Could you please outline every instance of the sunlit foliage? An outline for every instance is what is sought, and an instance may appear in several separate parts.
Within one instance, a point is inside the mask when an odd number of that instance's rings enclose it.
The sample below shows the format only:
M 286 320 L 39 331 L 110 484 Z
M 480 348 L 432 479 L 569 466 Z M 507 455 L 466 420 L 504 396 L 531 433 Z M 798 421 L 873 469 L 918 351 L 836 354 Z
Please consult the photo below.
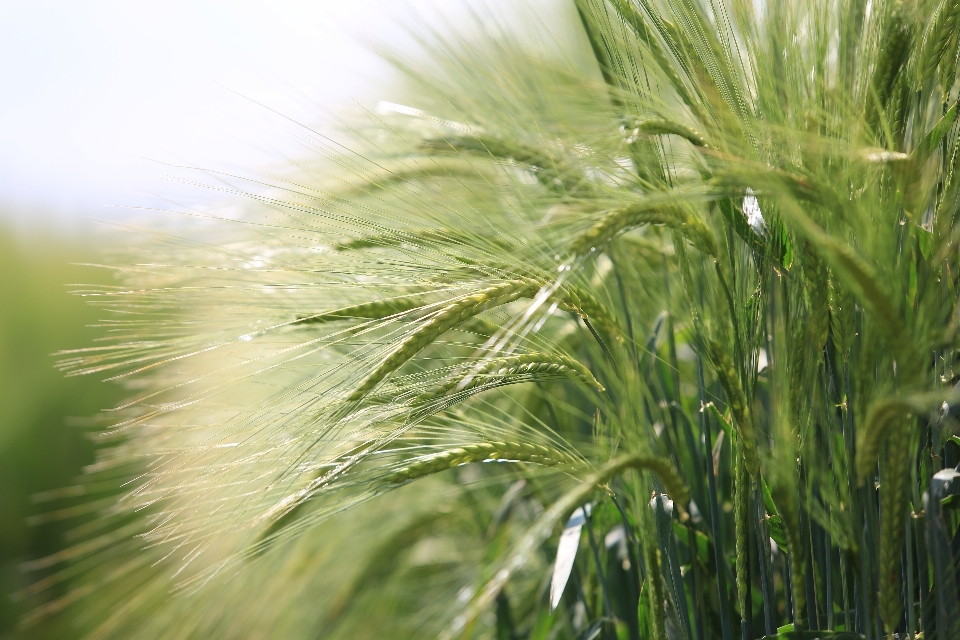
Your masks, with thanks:
M 904 633 L 952 639 L 958 620 L 953 466 L 960 461 L 952 409 L 957 347 L 957 18 L 960 2 L 578 0 L 569 10 L 580 40 L 562 44 L 490 28 L 483 37 L 425 36 L 426 58 L 396 60 L 410 78 L 410 105 L 387 103 L 332 135 L 303 132 L 323 161 L 269 184 L 231 179 L 233 197 L 250 203 L 239 217 L 204 220 L 193 229 L 136 243 L 124 285 L 90 292 L 111 314 L 107 344 L 68 357 L 68 370 L 118 376 L 132 387 L 89 482 L 126 481 L 127 492 L 71 554 L 66 573 L 90 569 L 86 586 L 53 606 L 78 602 L 92 637 L 325 637 L 650 638 L 867 637 Z M 577 553 L 554 613 L 549 609 L 551 575 Z M 557 560 L 557 534 L 573 513 L 576 529 Z

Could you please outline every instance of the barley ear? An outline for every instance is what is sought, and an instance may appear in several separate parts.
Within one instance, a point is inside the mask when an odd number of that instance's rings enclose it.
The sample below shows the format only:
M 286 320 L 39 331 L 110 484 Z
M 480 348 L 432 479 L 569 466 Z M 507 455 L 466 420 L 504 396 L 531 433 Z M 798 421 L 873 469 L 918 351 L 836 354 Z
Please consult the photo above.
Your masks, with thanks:
M 936 392 L 911 394 L 877 399 L 871 405 L 861 427 L 857 430 L 855 470 L 861 486 L 873 473 L 881 446 L 888 435 L 893 433 L 899 424 L 912 413 L 918 415 L 935 409 L 945 402 L 955 402 L 958 394 L 953 390 L 943 390 Z
M 505 249 L 513 249 L 514 245 L 493 234 L 479 232 L 473 229 L 468 232 L 455 229 L 440 228 L 436 229 L 422 229 L 407 231 L 396 231 L 384 234 L 344 239 L 331 247 L 335 251 L 340 252 L 376 248 L 385 248 L 408 244 L 420 246 L 440 244 L 454 246 L 466 246 L 476 244 L 478 240 L 478 234 L 481 241 Z
M 651 119 L 640 122 L 635 126 L 638 132 L 654 135 L 675 135 L 685 139 L 695 146 L 709 148 L 709 146 L 706 142 L 701 134 L 695 130 L 680 123 L 661 119 Z
M 881 619 L 888 634 L 892 633 L 898 625 L 903 611 L 901 596 L 901 560 L 905 538 L 904 521 L 907 508 L 910 459 L 911 419 L 899 419 L 887 438 L 885 455 L 882 463 L 880 492 L 879 605 Z
M 577 380 L 588 387 L 602 393 L 605 389 L 581 362 L 564 355 L 535 352 L 535 353 L 484 360 L 473 366 L 465 367 L 436 387 L 418 396 L 412 403 L 417 404 L 425 404 L 443 396 L 455 389 L 460 392 L 489 383 L 491 379 L 508 380 L 512 377 L 535 375 L 539 377 L 556 376 L 565 376 Z
M 557 154 L 528 145 L 489 135 L 480 134 L 475 136 L 456 136 L 427 140 L 420 145 L 420 150 L 429 153 L 452 153 L 465 152 L 518 163 L 530 168 L 537 180 L 545 187 L 561 195 L 591 192 L 591 186 L 582 172 Z
M 558 304 L 559 308 L 575 313 L 587 319 L 609 336 L 613 337 L 618 342 L 623 342 L 623 333 L 616 318 L 608 311 L 606 306 L 601 303 L 585 289 L 576 285 L 563 285 L 559 291 L 561 298 Z
M 584 256 L 600 248 L 619 234 L 636 227 L 647 225 L 663 225 L 677 231 L 697 248 L 707 254 L 717 257 L 716 243 L 712 232 L 698 216 L 687 212 L 678 206 L 650 203 L 639 203 L 610 211 L 596 224 L 576 238 L 570 245 L 571 252 L 576 256 Z
M 422 295 L 413 295 L 369 302 L 307 316 L 299 316 L 292 324 L 296 325 L 315 324 L 321 324 L 352 319 L 382 319 L 418 308 L 425 304 Z
M 947 94 L 952 90 L 956 77 L 958 58 L 958 51 L 960 51 L 960 35 L 954 32 L 940 61 L 939 66 L 938 80 L 942 91 Z
M 907 332 L 898 310 L 871 267 L 858 256 L 851 247 L 826 233 L 797 207 L 784 207 L 790 217 L 807 239 L 813 244 L 832 270 L 834 274 L 867 309 L 876 320 L 878 325 L 898 355 L 898 367 L 908 380 L 917 360 L 911 335 Z
M 390 355 L 385 358 L 348 398 L 348 402 L 357 402 L 370 393 L 384 378 L 407 362 L 449 330 L 472 318 L 488 309 L 508 303 L 530 294 L 536 285 L 527 280 L 514 280 L 497 285 L 460 299 L 444 307 L 407 337 Z
M 911 409 L 911 404 L 902 398 L 882 398 L 874 402 L 870 408 L 864 421 L 857 433 L 856 454 L 855 462 L 858 480 L 861 485 L 873 475 L 876 466 L 880 448 L 883 442 L 899 420 L 903 420 L 909 413 Z
M 871 85 L 876 94 L 876 101 L 870 101 L 869 120 L 875 120 L 878 115 L 878 102 L 880 110 L 886 108 L 890 99 L 896 81 L 909 56 L 913 33 L 913 22 L 908 2 L 897 2 L 894 8 L 886 18 L 878 47 L 878 54 L 872 78 Z
M 958 39 L 956 31 L 960 12 L 960 0 L 941 0 L 930 23 L 924 35 L 921 51 L 921 83 L 932 77 L 940 65 L 952 44 Z M 944 85 L 943 88 L 946 92 L 950 88 Z
M 416 480 L 457 466 L 474 462 L 495 460 L 517 462 L 526 462 L 546 466 L 556 466 L 567 465 L 575 468 L 583 466 L 583 462 L 568 454 L 546 446 L 532 443 L 510 442 L 495 442 L 466 445 L 418 460 L 389 474 L 384 481 L 389 485 L 397 485 Z

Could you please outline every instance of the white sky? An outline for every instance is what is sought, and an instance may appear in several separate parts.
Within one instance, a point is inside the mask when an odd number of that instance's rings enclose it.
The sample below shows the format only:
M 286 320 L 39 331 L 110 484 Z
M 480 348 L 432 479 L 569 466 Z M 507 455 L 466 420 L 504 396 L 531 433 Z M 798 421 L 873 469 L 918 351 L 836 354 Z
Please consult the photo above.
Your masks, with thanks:
M 324 110 L 357 101 L 376 101 L 376 88 L 391 72 L 364 43 L 401 47 L 408 41 L 404 25 L 439 15 L 462 16 L 467 0 L 21 0 L 0 0 L 0 216 L 22 222 L 48 220 L 64 228 L 74 227 L 81 215 L 109 216 L 103 205 L 154 205 L 170 185 L 157 177 L 165 172 L 154 160 L 238 171 L 248 176 L 286 155 L 300 154 L 290 123 L 238 94 L 254 99 L 289 116 L 312 123 L 322 120 Z M 508 0 L 484 3 L 509 7 Z

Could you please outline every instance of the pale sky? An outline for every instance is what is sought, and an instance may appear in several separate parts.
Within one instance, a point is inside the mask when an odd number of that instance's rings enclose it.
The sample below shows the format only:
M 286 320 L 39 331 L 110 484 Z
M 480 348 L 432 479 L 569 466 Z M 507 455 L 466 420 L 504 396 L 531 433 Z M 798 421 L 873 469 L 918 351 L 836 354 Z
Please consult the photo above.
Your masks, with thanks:
M 105 205 L 152 205 L 176 189 L 163 179 L 161 161 L 254 175 L 258 169 L 276 164 L 282 157 L 301 154 L 290 122 L 240 96 L 259 101 L 290 117 L 310 123 L 321 121 L 325 109 L 375 102 L 391 71 L 366 45 L 373 42 L 393 48 L 408 46 L 407 25 L 444 18 L 462 20 L 466 0 L 37 0 L 0 0 L 0 216 L 19 220 L 46 219 L 68 228 L 82 215 L 105 216 Z M 486 6 L 511 6 L 507 0 L 486 1 Z

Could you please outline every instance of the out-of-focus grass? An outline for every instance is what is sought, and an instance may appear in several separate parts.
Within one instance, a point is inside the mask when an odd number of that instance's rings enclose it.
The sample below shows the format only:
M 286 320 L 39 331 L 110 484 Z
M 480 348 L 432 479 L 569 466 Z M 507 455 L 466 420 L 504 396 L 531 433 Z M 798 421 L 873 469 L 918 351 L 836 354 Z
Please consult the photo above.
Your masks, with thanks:
M 27 519 L 49 511 L 51 505 L 33 504 L 32 495 L 70 485 L 83 466 L 93 461 L 93 447 L 85 434 L 90 417 L 117 400 L 118 390 L 92 376 L 66 378 L 54 368 L 56 350 L 88 345 L 96 332 L 87 326 L 95 322 L 99 312 L 69 293 L 69 283 L 98 281 L 106 276 L 97 270 L 70 264 L 91 258 L 92 250 L 42 233 L 18 239 L 0 225 L 0 637 L 69 637 L 69 629 L 42 625 L 17 632 L 19 615 L 38 603 L 28 598 L 11 597 L 37 576 L 23 573 L 21 563 L 44 556 L 61 548 L 66 531 L 77 521 L 29 523 Z

